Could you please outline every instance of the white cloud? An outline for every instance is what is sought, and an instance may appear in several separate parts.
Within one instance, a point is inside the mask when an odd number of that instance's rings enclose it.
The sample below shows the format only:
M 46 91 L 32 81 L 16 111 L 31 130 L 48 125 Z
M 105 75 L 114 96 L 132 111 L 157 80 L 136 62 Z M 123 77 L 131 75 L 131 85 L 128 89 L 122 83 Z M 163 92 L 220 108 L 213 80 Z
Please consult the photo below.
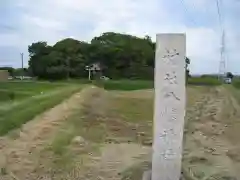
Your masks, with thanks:
M 214 0 L 215 1 L 203 0 L 181 0 L 183 3 L 187 5 L 187 8 L 191 8 L 191 9 L 203 11 L 204 10 L 209 9 L 209 7 L 207 7 L 207 5 L 212 4 L 212 5 L 215 4 L 216 6 L 216 1 Z
M 20 39 L 18 34 L 14 33 L 15 34 L 11 33 L 3 33 L 1 34 L 0 35 L 0 47 L 15 46 L 19 46 L 20 42 L 21 44 L 21 39 Z
M 18 47 L 26 52 L 28 44 L 37 41 L 47 41 L 52 44 L 61 39 L 67 37 L 74 37 L 81 40 L 90 40 L 95 36 L 107 31 L 112 31 L 128 33 L 139 36 L 150 35 L 154 41 L 156 33 L 177 32 L 187 32 L 187 53 L 191 58 L 191 70 L 196 73 L 207 72 L 217 72 L 218 68 L 220 37 L 219 30 L 216 24 L 211 25 L 210 19 L 214 19 L 217 22 L 216 6 L 215 1 L 199 0 L 184 0 L 182 4 L 181 1 L 149 0 L 151 1 L 139 0 L 124 0 L 120 1 L 106 0 L 99 1 L 97 0 L 90 0 L 86 1 L 80 0 L 43 0 L 39 1 L 25 0 L 26 1 L 18 0 L 15 5 L 22 11 L 19 15 L 20 26 L 18 31 L 13 34 L 0 34 L 0 40 L 4 39 L 8 46 Z M 231 51 L 231 58 L 234 59 L 240 54 L 236 47 L 239 44 L 236 37 L 240 33 L 240 28 L 231 29 L 235 24 L 230 20 L 231 14 L 228 14 L 229 19 L 225 19 L 227 30 L 232 31 L 227 40 L 229 44 L 229 51 Z M 186 9 L 200 20 L 204 22 L 210 22 L 205 26 L 200 23 L 195 25 L 195 27 L 190 27 L 186 25 Z M 201 19 L 201 15 L 205 15 L 204 18 L 208 14 L 212 17 L 208 19 Z M 228 13 L 230 9 L 235 7 L 228 5 Z M 2 40 L 0 46 L 4 45 Z M 234 16 L 238 12 L 234 11 Z M 193 16 L 189 18 L 195 19 Z M 236 63 L 236 60 L 231 60 Z
M 44 19 L 40 17 L 28 16 L 24 16 L 24 18 L 23 18 L 25 22 L 32 24 L 34 26 L 38 26 L 40 28 L 53 29 L 60 29 L 65 30 L 66 26 L 65 28 L 64 24 L 58 21 L 49 19 Z

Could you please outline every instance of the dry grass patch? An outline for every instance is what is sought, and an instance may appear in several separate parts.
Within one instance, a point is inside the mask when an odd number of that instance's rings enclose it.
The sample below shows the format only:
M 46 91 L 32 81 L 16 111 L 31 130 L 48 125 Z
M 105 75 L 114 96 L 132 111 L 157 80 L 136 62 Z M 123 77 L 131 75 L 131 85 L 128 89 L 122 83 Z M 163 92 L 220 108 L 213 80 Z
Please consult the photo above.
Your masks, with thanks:
M 146 161 L 139 163 L 134 165 L 134 166 L 128 168 L 128 169 L 121 173 L 122 175 L 122 180 L 141 180 L 143 176 L 144 171 L 146 171 L 150 169 L 151 169 L 151 163 Z
M 63 171 L 59 174 L 69 174 L 71 170 L 77 168 L 81 173 L 86 165 L 79 165 L 79 161 L 83 158 L 85 159 L 85 164 L 88 163 L 93 155 L 99 156 L 102 147 L 108 144 L 133 143 L 133 142 L 140 143 L 144 143 L 151 138 L 151 123 L 147 122 L 152 120 L 152 98 L 143 100 L 135 98 L 128 98 L 115 96 L 111 93 L 97 87 L 94 92 L 85 96 L 83 102 L 76 109 L 75 113 L 66 120 L 53 140 L 47 147 L 44 152 L 45 154 L 49 153 L 52 158 L 49 163 L 53 171 L 60 169 Z M 147 112 L 145 108 L 149 109 Z M 151 146 L 151 143 L 147 144 Z
M 137 137 L 140 136 L 151 135 L 149 132 L 151 132 L 151 126 L 147 122 L 151 120 L 152 116 L 152 99 L 147 100 L 143 101 L 138 99 L 132 99 L 116 97 L 112 96 L 102 89 L 98 89 L 94 94 L 89 97 L 85 97 L 84 101 L 74 115 L 69 118 L 59 132 L 51 145 L 51 147 L 54 153 L 60 155 L 67 151 L 67 146 L 71 144 L 72 139 L 77 136 L 80 136 L 87 141 L 93 143 L 102 143 L 113 140 L 113 142 L 119 140 L 121 142 L 125 140 L 132 142 L 133 141 L 137 141 Z M 149 106 L 145 104 L 145 103 L 149 103 Z M 150 109 L 147 112 L 146 109 Z M 146 133 L 143 131 L 148 131 Z M 123 117 L 123 113 L 125 116 Z
M 153 99 L 151 98 L 147 99 L 123 97 L 114 97 L 112 100 L 112 110 L 113 110 L 123 119 L 129 122 L 134 123 L 141 123 L 141 122 L 145 123 L 149 121 L 152 121 L 153 117 Z
M 149 90 L 134 91 L 128 92 L 113 91 L 109 92 L 99 88 L 94 88 L 92 92 L 84 95 L 83 99 L 75 109 L 71 116 L 66 119 L 55 136 L 42 153 L 42 164 L 45 166 L 38 169 L 39 173 L 49 173 L 47 169 L 51 167 L 50 174 L 56 179 L 71 177 L 70 179 L 95 179 L 100 178 L 109 180 L 116 175 L 118 171 L 123 172 L 119 174 L 124 180 L 131 179 L 141 179 L 143 171 L 149 169 L 150 159 L 146 158 L 146 154 L 151 155 L 152 130 L 153 114 L 153 91 Z M 216 125 L 216 123 L 206 123 L 208 118 L 214 114 L 218 110 L 212 103 L 216 105 L 212 98 L 207 97 L 214 95 L 214 99 L 217 91 L 212 91 L 211 88 L 199 87 L 197 88 L 192 86 L 187 88 L 188 97 L 187 100 L 187 111 L 184 150 L 184 176 L 186 180 L 196 177 L 203 178 L 212 176 L 215 172 L 212 163 L 216 159 L 211 160 L 204 152 L 203 144 L 209 146 L 210 141 L 203 141 L 205 137 L 198 133 L 202 132 L 205 128 L 201 126 L 200 119 L 209 129 L 203 132 L 209 135 L 214 132 L 211 125 Z M 142 144 L 149 146 L 142 149 Z M 134 159 L 135 154 L 140 156 Z M 123 166 L 127 171 L 122 171 Z M 208 113 L 208 109 L 214 112 Z M 235 153 L 229 153 L 229 157 Z

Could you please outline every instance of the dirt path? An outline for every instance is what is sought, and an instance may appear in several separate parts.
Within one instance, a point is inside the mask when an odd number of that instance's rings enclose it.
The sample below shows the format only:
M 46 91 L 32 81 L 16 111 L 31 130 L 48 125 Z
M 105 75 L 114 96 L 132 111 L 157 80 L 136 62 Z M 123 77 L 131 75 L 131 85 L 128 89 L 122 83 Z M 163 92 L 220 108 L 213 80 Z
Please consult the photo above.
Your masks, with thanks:
M 84 163 L 81 163 L 82 159 L 81 157 L 75 158 L 76 161 L 74 170 L 70 172 L 65 178 L 70 180 L 75 179 L 86 180 L 84 179 L 93 180 L 122 180 L 122 172 L 123 172 L 130 167 L 143 161 L 148 161 L 151 157 L 151 146 L 144 146 L 135 142 L 130 141 L 127 144 L 126 139 L 132 139 L 134 133 L 130 133 L 131 135 L 127 137 L 124 133 L 125 132 L 129 134 L 129 130 L 124 130 L 123 132 L 119 132 L 119 130 L 122 131 L 124 127 L 122 123 L 127 124 L 121 119 L 115 119 L 110 116 L 108 111 L 109 105 L 111 105 L 112 92 L 108 92 L 104 95 L 103 91 L 103 95 L 95 98 L 91 105 L 90 103 L 88 108 L 92 107 L 89 121 L 93 120 L 97 122 L 97 119 L 103 115 L 104 119 L 104 126 L 108 126 L 112 129 L 116 130 L 120 136 L 115 137 L 111 135 L 109 128 L 108 131 L 108 136 L 105 140 L 98 143 L 97 146 L 101 148 L 96 152 L 89 151 Z M 126 129 L 131 129 L 130 131 L 134 131 L 129 127 L 127 127 L 131 125 L 126 125 Z M 96 116 L 92 120 L 92 112 Z M 90 143 L 92 142 L 88 139 L 84 139 Z M 128 92 L 124 97 L 127 96 L 128 98 Z M 113 96 L 118 95 L 117 93 Z M 108 105 L 109 99 L 110 101 Z M 111 142 L 107 141 L 110 140 Z
M 35 118 L 24 125 L 21 129 L 14 132 L 7 136 L 0 139 L 0 166 L 1 170 L 0 175 L 0 180 L 34 180 L 41 179 L 45 180 L 62 179 L 86 179 L 96 180 L 94 179 L 119 180 L 121 179 L 120 172 L 124 171 L 127 167 L 131 166 L 147 156 L 149 156 L 151 149 L 148 147 L 144 147 L 138 144 L 119 143 L 117 144 L 102 144 L 101 146 L 100 152 L 96 154 L 89 152 L 86 163 L 81 164 L 81 159 L 77 160 L 76 161 L 75 167 L 72 172 L 66 175 L 62 176 L 62 173 L 59 177 L 52 169 L 47 170 L 49 164 L 46 162 L 55 160 L 52 156 L 46 156 L 46 154 L 43 156 L 42 152 L 48 143 L 51 142 L 59 129 L 68 117 L 73 113 L 76 108 L 79 112 L 79 106 L 85 100 L 85 96 L 90 96 L 95 92 L 97 88 L 89 87 L 74 95 L 67 100 Z M 102 101 L 101 100 L 99 105 L 95 104 L 95 107 L 100 106 Z M 95 110 L 95 114 L 98 110 L 98 109 Z M 96 104 L 99 101 L 95 101 Z
M 110 143 L 98 142 L 96 146 L 101 147 L 97 152 L 91 150 L 82 156 L 76 156 L 74 160 L 74 166 L 69 173 L 59 176 L 53 173 L 53 169 L 48 169 L 46 161 L 54 161 L 55 159 L 49 154 L 42 155 L 41 153 L 47 143 L 52 141 L 57 132 L 66 120 L 75 110 L 79 111 L 79 107 L 85 100 L 85 96 L 91 97 L 97 88 L 89 87 L 74 95 L 69 99 L 37 117 L 23 126 L 14 136 L 2 137 L 0 140 L 0 180 L 35 180 L 39 179 L 46 180 L 79 180 L 83 180 L 87 179 L 92 180 L 121 180 L 122 177 L 121 172 L 151 159 L 151 147 L 146 147 L 136 143 L 131 142 L 127 143 L 120 142 Z M 217 177 L 220 180 L 224 180 L 228 179 L 235 180 L 240 176 L 240 145 L 239 141 L 240 117 L 239 106 L 231 94 L 223 87 L 217 88 L 207 88 L 203 91 L 198 89 L 194 89 L 188 88 L 189 98 L 188 102 L 193 102 L 187 109 L 187 113 L 185 129 L 184 150 L 184 155 L 183 164 L 185 177 L 190 176 L 197 179 L 212 180 Z M 104 113 L 101 108 L 106 99 L 96 99 L 91 108 L 94 109 L 94 116 L 90 116 L 90 120 L 97 122 L 95 115 Z M 128 93 L 124 92 L 116 95 L 132 98 L 130 97 L 152 98 L 152 91 L 146 91 L 145 97 L 143 91 L 135 93 Z M 117 123 L 118 128 L 120 128 L 120 122 L 114 121 L 101 120 L 104 125 L 104 127 L 112 123 Z M 94 144 L 90 139 L 85 139 L 87 143 Z
M 122 175 L 121 173 L 126 170 L 126 169 L 147 159 L 149 160 L 150 158 L 151 153 L 151 149 L 148 147 L 141 146 L 137 144 L 129 144 L 123 143 L 119 144 L 112 144 L 106 145 L 101 148 L 101 152 L 100 156 L 92 156 L 91 159 L 90 163 L 83 165 L 89 167 L 86 171 L 79 176 L 73 175 L 75 176 L 69 179 L 76 179 L 78 178 L 82 180 L 88 179 L 91 180 L 120 180 L 122 179 Z
M 229 153 L 234 146 L 231 141 L 228 137 L 230 132 L 234 131 L 233 130 L 234 124 L 236 124 L 237 112 L 238 106 L 231 94 L 226 91 L 227 90 L 222 87 L 218 88 L 212 88 L 209 93 L 205 94 L 202 100 L 189 109 L 188 116 L 189 114 L 186 127 L 186 133 L 184 157 L 184 161 L 185 175 L 193 177 L 197 179 L 212 179 L 216 178 L 220 180 L 227 179 L 232 179 L 236 180 L 240 177 L 239 170 L 239 163 L 229 157 Z M 240 133 L 235 131 L 234 138 L 239 137 Z M 233 126 L 230 126 L 231 123 Z
M 64 121 L 84 99 L 83 97 L 87 94 L 92 92 L 94 88 L 88 87 L 80 91 L 82 92 L 77 93 L 67 100 L 44 113 L 38 116 L 31 121 L 24 125 L 20 130 L 16 132 L 18 137 L 15 137 L 15 140 L 10 137 L 4 137 L 0 139 L 0 163 L 1 171 L 0 177 L 1 180 L 4 178 L 10 180 L 10 179 L 23 180 L 27 180 L 28 178 L 38 165 L 38 158 L 35 156 L 46 146 L 44 146 L 53 136 L 58 128 Z

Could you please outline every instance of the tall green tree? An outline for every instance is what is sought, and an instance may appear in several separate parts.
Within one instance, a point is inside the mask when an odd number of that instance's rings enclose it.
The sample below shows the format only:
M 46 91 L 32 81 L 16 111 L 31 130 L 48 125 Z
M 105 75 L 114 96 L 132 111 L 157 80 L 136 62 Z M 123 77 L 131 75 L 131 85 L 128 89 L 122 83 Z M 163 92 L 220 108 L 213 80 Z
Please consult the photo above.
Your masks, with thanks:
M 28 50 L 30 58 L 29 63 L 29 71 L 30 71 L 32 75 L 37 76 L 41 78 L 45 78 L 49 77 L 47 75 L 46 68 L 47 70 L 47 55 L 51 53 L 52 47 L 47 45 L 47 43 L 45 42 L 35 42 L 37 43 L 32 43 L 32 44 L 28 46 Z
M 99 61 L 107 68 L 105 73 L 110 75 L 116 78 L 130 78 L 153 79 L 153 69 L 154 53 L 153 44 L 149 38 L 139 38 L 134 36 L 123 34 L 109 32 L 97 37 L 93 38 L 91 43 L 100 47 L 98 53 Z M 148 66 L 152 66 L 150 73 Z
M 88 44 L 71 38 L 66 38 L 68 39 L 65 39 L 56 43 L 53 47 L 54 50 L 61 53 L 62 63 L 58 65 L 63 66 L 64 66 L 66 71 L 67 71 L 66 77 L 68 78 L 71 77 L 80 77 L 85 75 L 86 74 L 85 69 L 86 64 L 87 66 L 87 62 Z M 85 58 L 83 54 L 84 54 L 85 52 L 86 58 Z
M 111 32 L 106 32 L 99 36 L 93 38 L 90 43 L 76 40 L 71 38 L 67 38 L 59 41 L 54 45 L 50 46 L 45 42 L 40 42 L 32 43 L 28 48 L 30 56 L 29 65 L 29 69 L 33 75 L 40 78 L 51 79 L 78 78 L 82 78 L 87 77 L 88 74 L 84 67 L 93 63 L 100 63 L 103 68 L 103 74 L 111 78 L 116 79 L 126 78 L 129 79 L 154 79 L 154 72 L 155 44 L 148 35 L 142 38 L 130 35 Z M 189 70 L 188 66 L 190 63 L 190 59 L 186 57 L 186 74 L 189 75 Z

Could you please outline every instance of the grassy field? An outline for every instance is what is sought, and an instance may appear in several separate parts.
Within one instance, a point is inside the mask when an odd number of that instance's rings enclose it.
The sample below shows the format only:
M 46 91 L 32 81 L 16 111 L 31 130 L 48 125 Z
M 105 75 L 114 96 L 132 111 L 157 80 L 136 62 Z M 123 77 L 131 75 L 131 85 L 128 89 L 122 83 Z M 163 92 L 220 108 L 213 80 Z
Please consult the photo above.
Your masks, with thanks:
M 203 86 L 216 86 L 221 85 L 221 83 L 217 78 L 209 77 L 190 77 L 188 80 L 188 85 Z
M 5 173 L 4 177 L 9 178 L 12 172 L 19 179 L 29 178 L 28 174 L 31 172 L 31 179 L 47 177 L 54 179 L 104 179 L 108 180 L 113 179 L 125 180 L 129 179 L 136 180 L 141 179 L 143 171 L 150 168 L 151 160 L 152 133 L 153 123 L 153 106 L 154 94 L 152 81 L 110 81 L 98 85 L 105 88 L 96 87 L 88 89 L 84 88 L 81 93 L 60 107 L 52 108 L 47 115 L 47 121 L 40 118 L 29 125 L 24 127 L 21 133 L 25 136 L 20 136 L 12 142 L 11 146 L 4 149 L 8 154 L 8 161 L 1 167 L 1 152 L 0 156 L 0 170 Z M 184 137 L 183 160 L 183 180 L 208 180 L 217 179 L 222 180 L 240 177 L 240 173 L 234 175 L 234 171 L 240 172 L 240 145 L 238 140 L 240 124 L 238 118 L 240 114 L 238 113 L 240 98 L 240 91 L 230 85 L 221 85 L 214 80 L 191 79 L 187 91 L 187 101 Z M 31 119 L 37 114 L 53 106 L 83 87 L 78 80 L 66 82 L 21 84 L 27 87 L 25 88 L 19 84 L 4 84 L 13 91 L 24 95 L 2 100 L 1 103 L 5 106 L 0 106 L 0 112 L 4 115 L 0 122 L 0 127 L 3 125 L 8 131 L 17 127 Z M 19 115 L 10 114 L 14 109 Z M 25 169 L 15 169 L 17 165 Z M 0 128 L 4 135 L 6 130 Z M 18 157 L 14 156 L 17 151 Z
M 127 161 L 122 163 L 126 165 L 127 169 L 121 169 L 117 163 L 121 160 L 118 159 L 118 151 L 115 152 L 113 158 L 110 154 L 103 157 L 99 157 L 100 156 L 106 152 L 110 151 L 109 154 L 115 148 L 122 149 L 121 144 L 127 143 L 121 151 L 121 156 L 129 156 L 130 159 L 132 153 L 137 156 L 146 152 L 135 148 L 139 146 L 136 145 L 137 143 L 148 147 L 147 153 L 151 153 L 152 137 L 153 101 L 154 97 L 153 90 L 125 91 L 114 90 L 106 92 L 101 89 L 97 89 L 94 94 L 86 96 L 83 104 L 73 115 L 69 117 L 65 124 L 62 125 L 52 142 L 47 146 L 47 150 L 53 153 L 52 157 L 56 160 L 47 163 L 46 167 L 49 166 L 54 169 L 61 169 L 62 176 L 75 171 L 83 175 L 82 179 L 86 177 L 88 167 L 87 163 L 92 160 L 88 155 L 89 153 L 93 157 L 98 157 L 105 163 L 97 168 L 109 167 L 108 163 L 117 162 L 108 169 L 104 169 L 105 173 L 108 173 L 116 167 L 121 173 L 122 180 L 129 179 L 141 179 L 143 170 L 149 167 L 150 162 L 146 159 L 141 157 L 137 158 L 136 164 L 132 164 Z M 200 95 L 209 92 L 209 88 L 199 87 L 191 87 L 187 89 L 188 95 L 189 93 L 188 104 L 189 108 L 196 102 Z M 82 137 L 84 145 L 82 147 L 75 143 L 74 142 L 75 137 Z M 78 165 L 79 161 L 83 158 L 86 166 L 84 164 Z M 90 172 L 96 176 L 95 172 Z M 69 169 L 65 167 L 72 167 Z M 71 178 L 78 178 L 75 176 Z
M 153 101 L 154 95 L 152 90 L 143 88 L 142 90 L 128 87 L 128 90 L 137 90 L 135 91 L 127 91 L 122 82 L 121 87 L 119 84 L 107 92 L 99 91 L 93 96 L 87 97 L 92 100 L 86 100 L 83 107 L 64 124 L 50 145 L 53 156 L 56 161 L 50 166 L 57 168 L 62 165 L 66 166 L 68 163 L 71 168 L 62 173 L 71 173 L 72 170 L 79 172 L 86 179 L 87 169 L 93 169 L 90 173 L 95 178 L 98 171 L 94 169 L 94 165 L 90 166 L 82 164 L 78 164 L 79 160 L 83 158 L 85 163 L 93 160 L 88 155 L 89 153 L 94 157 L 101 159 L 104 163 L 96 162 L 98 168 L 102 169 L 103 173 L 102 177 L 107 177 L 106 174 L 109 174 L 117 168 L 122 180 L 129 179 L 136 180 L 141 178 L 144 170 L 149 169 L 151 162 L 150 158 L 145 156 L 147 153 L 143 150 L 135 149 L 134 144 L 140 144 L 149 147 L 148 152 L 151 155 L 152 135 Z M 236 114 L 236 110 L 238 106 L 232 98 L 238 99 L 240 92 L 229 85 L 223 86 L 208 85 L 199 84 L 202 86 L 188 86 L 187 91 L 187 113 L 185 129 L 183 161 L 183 179 L 189 180 L 196 179 L 216 179 L 223 180 L 227 178 L 233 179 L 238 176 L 231 167 L 239 168 L 239 163 L 233 159 L 240 157 L 237 153 L 239 152 L 237 141 L 239 125 Z M 114 148 L 121 149 L 121 156 L 130 158 L 132 151 L 134 151 L 135 163 L 118 159 L 118 154 L 116 149 L 116 153 L 111 154 Z M 88 144 L 81 147 L 73 143 L 74 137 L 82 137 L 84 142 Z M 125 165 L 125 169 L 118 165 L 121 161 Z M 229 149 L 230 155 L 225 153 L 225 149 Z M 121 145 L 127 143 L 122 150 Z M 105 169 L 104 167 L 110 166 L 111 168 Z M 101 156 L 106 153 L 110 155 Z M 118 162 L 113 165 L 112 162 Z
M 72 84 L 57 83 L 41 82 L 1 82 L 0 85 L 0 135 L 4 135 L 13 129 L 18 128 L 23 124 L 35 117 L 38 114 L 50 108 L 59 103 L 63 100 L 67 98 L 72 94 L 80 89 L 82 85 Z
M 100 83 L 106 90 L 115 90 L 128 91 L 132 90 L 149 89 L 153 89 L 154 87 L 154 81 L 140 80 L 119 80 L 117 81 L 112 80 L 108 81 Z M 188 79 L 188 83 L 187 84 L 191 86 L 217 86 L 221 85 L 220 81 L 216 78 L 206 77 L 194 77 Z

